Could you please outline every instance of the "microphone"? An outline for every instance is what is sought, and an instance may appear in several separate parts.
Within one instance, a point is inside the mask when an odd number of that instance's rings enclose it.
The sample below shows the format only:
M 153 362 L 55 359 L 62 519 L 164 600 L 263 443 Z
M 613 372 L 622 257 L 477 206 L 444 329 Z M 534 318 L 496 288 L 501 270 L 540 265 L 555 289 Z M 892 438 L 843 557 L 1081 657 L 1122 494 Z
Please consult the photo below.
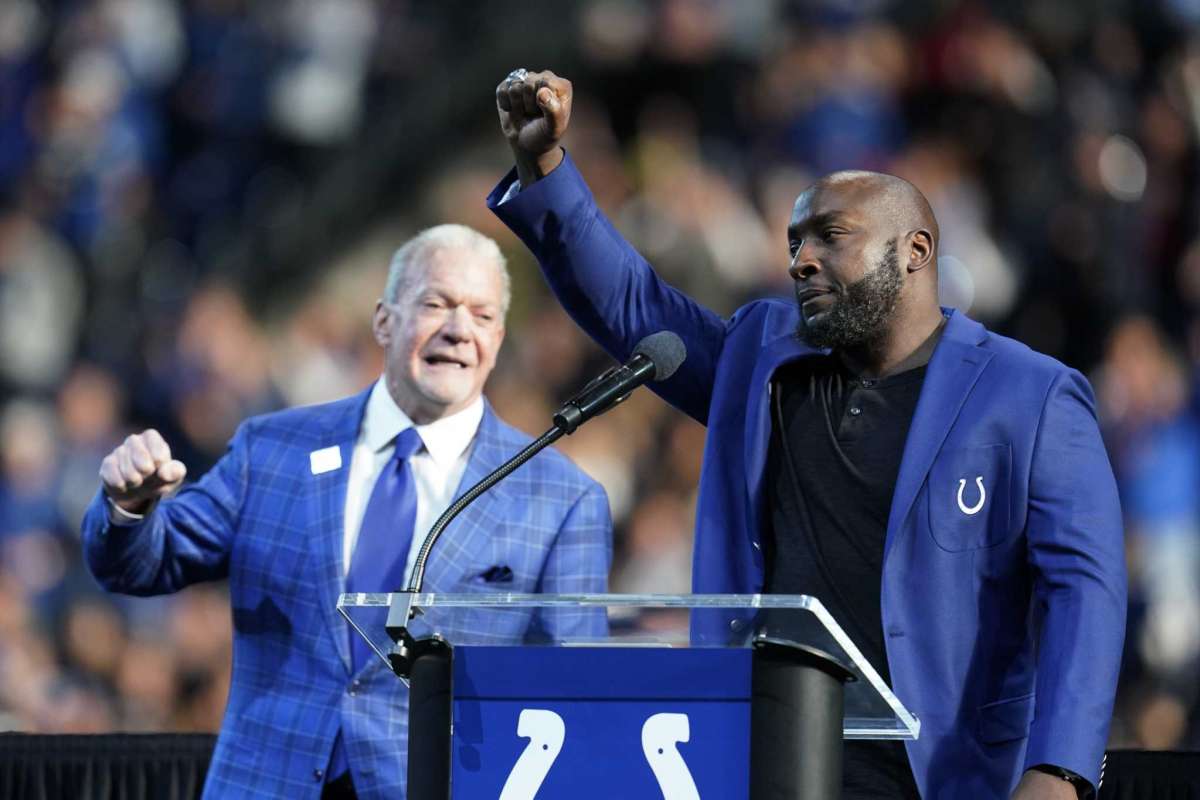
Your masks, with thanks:
M 669 331 L 661 331 L 641 339 L 629 360 L 621 366 L 612 368 L 591 382 L 559 409 L 553 416 L 554 425 L 567 434 L 571 434 L 584 422 L 609 410 L 629 396 L 631 392 L 651 379 L 661 381 L 671 377 L 686 358 L 686 348 L 680 337 Z
M 422 652 L 423 644 L 413 639 L 406 626 L 416 613 L 413 600 L 421 590 L 428 558 L 435 543 L 452 520 L 472 502 L 539 452 L 563 436 L 574 432 L 580 425 L 614 407 L 638 387 L 650 380 L 660 381 L 671 377 L 686 358 L 686 348 L 680 337 L 670 331 L 661 331 L 641 339 L 627 363 L 610 369 L 584 387 L 579 393 L 560 408 L 553 418 L 554 425 L 534 441 L 468 490 L 445 510 L 427 534 L 418 552 L 408 587 L 402 592 L 394 593 L 385 628 L 396 645 L 388 656 L 393 671 L 404 680 L 408 678 L 416 656 Z

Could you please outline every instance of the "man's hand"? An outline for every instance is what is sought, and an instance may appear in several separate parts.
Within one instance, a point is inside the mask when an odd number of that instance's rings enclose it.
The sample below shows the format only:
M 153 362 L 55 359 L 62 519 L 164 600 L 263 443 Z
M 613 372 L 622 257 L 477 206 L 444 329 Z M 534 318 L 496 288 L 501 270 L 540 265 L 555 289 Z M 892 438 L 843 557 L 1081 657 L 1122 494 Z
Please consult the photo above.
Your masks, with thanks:
M 174 491 L 186 476 L 186 469 L 183 463 L 172 459 L 169 447 L 157 431 L 150 429 L 139 434 L 131 435 L 102 461 L 99 473 L 104 491 L 120 508 L 131 513 L 144 513 L 152 502 Z
M 1024 773 L 1012 796 L 1012 800 L 1078 800 L 1078 794 L 1074 786 L 1069 782 L 1059 777 L 1031 769 Z
M 571 82 L 549 71 L 525 73 L 521 78 L 520 71 L 514 71 L 497 86 L 496 99 L 501 128 L 513 151 L 521 186 L 529 186 L 561 164 L 562 154 L 559 143 L 568 126 L 572 100 Z

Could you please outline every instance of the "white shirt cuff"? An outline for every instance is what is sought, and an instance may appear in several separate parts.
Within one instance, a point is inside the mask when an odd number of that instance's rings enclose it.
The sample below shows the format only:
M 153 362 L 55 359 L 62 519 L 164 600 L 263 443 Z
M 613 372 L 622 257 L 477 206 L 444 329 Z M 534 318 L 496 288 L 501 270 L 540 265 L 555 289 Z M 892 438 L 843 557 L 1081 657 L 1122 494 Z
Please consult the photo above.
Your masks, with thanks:
M 125 527 L 140 524 L 153 509 L 157 502 L 152 503 L 145 514 L 139 514 L 127 511 L 119 506 L 112 498 L 106 495 L 106 499 L 108 506 L 108 514 L 110 524 Z

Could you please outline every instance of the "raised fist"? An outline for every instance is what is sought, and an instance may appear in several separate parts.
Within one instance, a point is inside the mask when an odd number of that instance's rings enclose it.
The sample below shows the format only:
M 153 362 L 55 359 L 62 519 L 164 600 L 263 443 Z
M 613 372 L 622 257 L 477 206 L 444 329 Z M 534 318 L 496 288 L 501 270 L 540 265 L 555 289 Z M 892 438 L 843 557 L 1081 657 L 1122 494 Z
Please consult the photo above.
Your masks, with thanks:
M 157 431 L 150 429 L 138 434 L 131 435 L 102 461 L 99 474 L 105 493 L 121 508 L 132 513 L 143 513 L 152 501 L 167 495 L 178 487 L 186 475 L 184 463 L 172 459 L 169 447 Z
M 561 160 L 559 142 L 568 127 L 572 100 L 571 82 L 549 71 L 529 72 L 514 70 L 496 88 L 496 99 L 501 128 L 513 151 L 523 184 L 541 177 L 554 168 Z

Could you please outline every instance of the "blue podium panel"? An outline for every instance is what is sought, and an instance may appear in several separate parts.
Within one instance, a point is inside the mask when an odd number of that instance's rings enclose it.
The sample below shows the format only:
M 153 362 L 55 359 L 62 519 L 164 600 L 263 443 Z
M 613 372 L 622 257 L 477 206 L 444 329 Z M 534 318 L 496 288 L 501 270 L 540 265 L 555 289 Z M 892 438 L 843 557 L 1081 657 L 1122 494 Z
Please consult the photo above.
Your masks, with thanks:
M 742 649 L 455 647 L 453 661 L 452 797 L 456 800 L 528 800 L 556 798 L 575 800 L 646 799 L 659 800 L 743 800 L 749 796 L 751 651 Z

